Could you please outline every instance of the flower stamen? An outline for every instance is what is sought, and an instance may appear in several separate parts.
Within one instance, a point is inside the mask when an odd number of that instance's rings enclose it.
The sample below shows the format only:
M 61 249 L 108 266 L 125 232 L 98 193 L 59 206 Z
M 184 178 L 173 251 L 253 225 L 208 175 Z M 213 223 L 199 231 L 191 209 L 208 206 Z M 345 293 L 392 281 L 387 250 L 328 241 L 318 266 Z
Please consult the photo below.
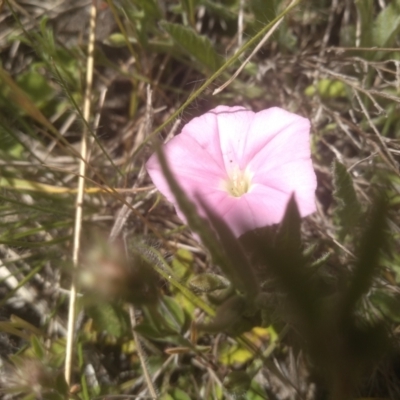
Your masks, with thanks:
M 246 170 L 242 171 L 238 168 L 234 168 L 231 173 L 228 180 L 226 181 L 226 185 L 225 187 L 227 191 L 231 196 L 236 197 L 240 197 L 249 191 L 251 186 L 251 177 L 250 173 Z

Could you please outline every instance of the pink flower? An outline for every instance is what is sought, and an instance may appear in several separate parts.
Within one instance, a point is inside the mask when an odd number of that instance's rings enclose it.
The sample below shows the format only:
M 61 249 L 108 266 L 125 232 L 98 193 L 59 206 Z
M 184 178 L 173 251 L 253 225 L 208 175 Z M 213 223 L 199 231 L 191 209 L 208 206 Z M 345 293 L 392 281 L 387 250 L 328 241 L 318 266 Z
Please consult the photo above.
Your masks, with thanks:
M 315 203 L 316 178 L 310 156 L 310 120 L 276 107 L 255 113 L 239 106 L 232 107 L 219 106 L 201 116 L 193 119 L 183 127 L 182 132 L 164 145 L 163 150 L 169 166 L 175 178 L 191 201 L 196 204 L 200 215 L 206 216 L 200 202 L 204 202 L 226 222 L 236 236 L 253 229 L 279 223 L 283 217 L 288 202 L 293 192 L 302 218 L 316 210 Z M 179 217 L 185 222 L 187 220 L 177 206 L 175 198 L 163 174 L 157 157 L 154 153 L 147 162 L 146 167 L 155 185 L 168 200 L 175 204 Z

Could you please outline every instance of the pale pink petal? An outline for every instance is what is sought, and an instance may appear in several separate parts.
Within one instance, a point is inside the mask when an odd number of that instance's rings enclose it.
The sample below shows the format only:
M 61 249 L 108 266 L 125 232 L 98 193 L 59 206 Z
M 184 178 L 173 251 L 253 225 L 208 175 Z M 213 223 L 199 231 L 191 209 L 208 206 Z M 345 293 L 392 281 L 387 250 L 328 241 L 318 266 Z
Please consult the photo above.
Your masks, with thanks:
M 231 206 L 231 202 L 236 198 L 229 196 L 228 197 L 226 192 L 219 190 L 211 189 L 206 192 L 205 190 L 200 190 L 196 192 L 192 192 L 190 193 L 185 191 L 185 193 L 190 200 L 197 206 L 197 211 L 199 215 L 205 218 L 207 217 L 207 213 L 203 210 L 202 204 L 206 203 L 211 210 L 219 216 L 223 217 L 224 212 Z M 175 206 L 178 215 L 181 220 L 187 222 L 185 215 L 181 212 L 177 206 Z M 230 222 L 225 220 L 229 227 Z
M 220 145 L 224 162 L 225 168 L 228 173 L 233 168 L 237 167 L 242 168 L 242 155 L 241 150 L 245 142 L 248 135 L 249 128 L 254 118 L 254 112 L 238 107 L 234 107 L 233 110 L 222 110 L 218 107 L 218 126 Z
M 164 145 L 163 150 L 169 166 L 175 178 L 185 192 L 189 199 L 198 205 L 197 195 L 208 200 L 215 198 L 217 192 L 218 194 L 212 207 L 218 206 L 221 197 L 227 197 L 226 191 L 221 191 L 223 179 L 227 179 L 224 169 L 221 169 L 208 152 L 189 136 L 183 135 L 178 135 Z M 176 200 L 174 195 L 171 191 L 165 178 L 156 154 L 153 154 L 146 163 L 146 168 L 153 182 L 160 192 L 171 202 L 175 204 Z M 178 208 L 177 211 L 179 216 L 183 221 L 187 221 Z
M 242 154 L 238 152 L 243 146 L 246 139 L 247 133 L 255 114 L 251 111 L 239 106 L 232 107 L 224 106 L 218 106 L 205 114 L 190 121 L 182 130 L 182 135 L 189 135 L 199 143 L 201 147 L 208 151 L 211 156 L 221 167 L 224 166 L 226 171 L 229 172 L 233 166 L 240 166 Z
M 222 179 L 226 179 L 224 172 L 212 158 L 208 152 L 189 136 L 182 135 L 178 135 L 162 147 L 169 166 L 172 172 L 180 185 L 186 190 L 192 193 L 201 189 L 206 193 L 211 190 L 220 188 Z M 170 200 L 174 198 L 169 188 L 169 186 L 164 176 L 156 154 L 153 154 L 146 163 L 146 168 L 153 182 L 162 193 Z
M 239 236 L 245 232 L 254 229 L 281 222 L 288 202 L 290 198 L 287 194 L 274 189 L 260 185 L 255 185 L 250 192 L 238 198 L 230 198 L 230 201 L 225 203 L 222 217 L 232 230 L 235 235 Z
M 257 187 L 260 185 L 266 188 L 272 189 L 286 195 L 288 201 L 292 193 L 294 193 L 301 217 L 303 217 L 316 211 L 315 198 L 315 192 L 317 184 L 316 178 L 310 158 L 307 158 L 285 163 L 271 170 L 265 171 L 261 169 L 255 174 L 252 181 Z M 252 195 L 252 189 L 247 195 Z
M 315 211 L 315 201 L 316 179 L 311 160 L 309 137 L 310 124 L 308 120 L 280 109 L 273 109 L 269 114 L 265 111 L 257 114 L 250 131 L 255 136 L 251 141 L 253 146 L 258 147 L 256 152 L 248 162 L 248 168 L 253 174 L 252 183 L 261 185 L 286 193 L 287 199 L 285 204 L 294 192 L 301 216 L 305 216 Z M 261 117 L 269 115 L 269 119 L 274 126 L 275 132 L 269 136 L 269 141 L 262 140 L 262 135 L 256 133 L 262 130 Z
M 310 152 L 309 145 L 309 139 L 310 123 L 308 119 L 302 117 L 279 108 L 273 107 L 256 113 L 249 129 L 245 142 L 240 150 L 243 165 L 248 165 L 252 163 L 254 169 L 261 165 L 265 168 L 269 167 L 272 168 L 294 158 L 302 158 L 306 153 L 309 157 Z M 251 162 L 254 158 L 258 158 L 256 162 Z
M 224 168 L 224 166 L 220 144 L 219 139 L 217 116 L 217 114 L 212 112 L 212 110 L 198 117 L 194 118 L 184 126 L 180 134 L 190 137 L 197 142 L 199 146 L 205 150 L 216 163 L 219 167 Z

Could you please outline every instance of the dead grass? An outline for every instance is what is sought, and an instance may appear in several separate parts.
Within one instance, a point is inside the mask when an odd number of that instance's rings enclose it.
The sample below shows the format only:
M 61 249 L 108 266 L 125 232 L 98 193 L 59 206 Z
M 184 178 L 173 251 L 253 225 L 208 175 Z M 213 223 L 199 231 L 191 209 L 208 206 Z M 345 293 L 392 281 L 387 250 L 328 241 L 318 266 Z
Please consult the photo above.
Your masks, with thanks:
M 79 138 L 85 124 L 80 110 L 84 91 L 89 1 L 43 1 L 6 1 L 0 20 L 0 53 L 2 69 L 28 93 L 36 109 L 31 114 L 29 99 L 22 97 L 17 104 L 3 82 L 0 87 L 0 180 L 2 189 L 0 193 L 0 272 L 4 327 L 17 330 L 1 334 L 3 366 L 16 351 L 29 352 L 31 346 L 24 335 L 37 333 L 52 361 L 45 361 L 55 372 L 63 369 L 55 346 L 63 348 L 67 325 L 67 302 L 69 295 L 72 231 L 74 221 L 75 193 L 59 194 L 57 188 L 76 189 L 80 157 L 78 152 Z M 334 213 L 332 162 L 338 159 L 350 172 L 359 201 L 367 209 L 376 192 L 384 191 L 391 201 L 390 228 L 393 240 L 389 245 L 392 254 L 398 250 L 399 218 L 398 214 L 400 141 L 398 137 L 400 72 L 396 40 L 378 53 L 365 43 L 357 29 L 367 29 L 353 1 L 332 1 L 325 5 L 306 0 L 288 16 L 279 32 L 256 54 L 247 68 L 217 97 L 211 93 L 232 75 L 236 68 L 221 76 L 182 112 L 176 124 L 171 123 L 158 135 L 163 140 L 174 135 L 185 122 L 218 104 L 243 105 L 256 111 L 276 105 L 308 117 L 312 122 L 313 159 L 318 178 L 317 212 L 303 223 L 305 246 L 316 244 L 315 259 L 329 252 L 332 256 L 325 267 L 327 280 L 340 281 L 354 262 L 357 243 L 351 237 L 339 241 Z M 193 258 L 188 272 L 179 279 L 184 282 L 189 275 L 218 270 L 187 228 L 183 228 L 172 207 L 159 197 L 143 167 L 152 150 L 151 145 L 141 146 L 152 131 L 165 122 L 211 74 L 170 41 L 147 9 L 138 17 L 133 10 L 132 2 L 100 2 L 98 9 L 92 112 L 89 121 L 89 159 L 86 168 L 81 254 L 96 245 L 94 233 L 149 242 L 169 260 L 176 260 L 177 249 L 189 250 Z M 96 386 L 100 396 L 123 394 L 134 396 L 146 395 L 148 389 L 139 365 L 139 357 L 147 359 L 147 367 L 160 393 L 166 395 L 175 386 L 187 391 L 189 398 L 222 398 L 224 377 L 233 369 L 253 370 L 255 378 L 252 398 L 259 399 L 254 393 L 265 393 L 272 399 L 324 399 L 324 385 L 314 375 L 307 358 L 292 347 L 290 335 L 273 344 L 270 336 L 256 339 L 257 352 L 263 353 L 271 346 L 270 365 L 258 366 L 257 357 L 230 363 L 220 361 L 224 346 L 237 346 L 236 340 L 223 334 L 200 337 L 197 344 L 208 349 L 205 353 L 165 354 L 166 349 L 182 345 L 151 340 L 142 334 L 143 355 L 127 333 L 115 337 L 81 311 L 77 319 L 76 342 L 81 355 L 73 370 L 73 381 L 81 385 L 77 390 L 81 398 L 94 398 Z M 194 13 L 194 27 L 211 39 L 219 54 L 225 58 L 237 48 L 237 19 L 223 7 L 203 2 Z M 383 356 L 381 362 L 359 387 L 359 396 L 398 398 L 398 354 Z M 382 266 L 365 301 L 378 289 L 398 298 L 398 255 L 382 259 Z M 159 19 L 181 23 L 183 14 L 172 8 L 183 2 L 162 1 Z M 244 15 L 244 40 L 255 34 L 253 11 L 246 7 Z M 118 46 L 111 43 L 110 35 L 121 31 L 121 22 L 127 36 L 135 38 L 128 45 Z M 160 277 L 158 284 L 160 292 L 182 302 L 182 297 Z M 32 81 L 36 73 L 45 78 L 37 90 L 49 93 L 42 103 Z M 398 319 L 397 315 L 384 315 L 395 338 Z M 196 332 L 187 320 L 183 325 L 181 336 L 187 339 Z M 372 14 L 375 18 L 387 2 L 375 1 Z M 55 127 L 53 131 L 40 122 L 38 111 Z M 145 322 L 149 315 L 136 309 L 137 322 Z M 195 310 L 191 319 L 201 321 L 206 317 L 204 312 Z M 16 315 L 32 325 L 19 326 L 11 316 Z M 31 184 L 27 190 L 26 182 L 46 184 L 46 188 Z M 147 34 L 147 46 L 137 42 Z M 381 318 L 381 311 L 373 304 L 374 312 Z M 133 24 L 140 20 L 142 32 Z M 48 18 L 47 27 L 43 25 L 43 16 Z M 338 264 L 345 267 L 343 271 L 336 271 Z M 235 398 L 225 391 L 224 398 Z M 265 15 L 256 16 L 264 23 Z M 148 87 L 153 91 L 151 103 Z

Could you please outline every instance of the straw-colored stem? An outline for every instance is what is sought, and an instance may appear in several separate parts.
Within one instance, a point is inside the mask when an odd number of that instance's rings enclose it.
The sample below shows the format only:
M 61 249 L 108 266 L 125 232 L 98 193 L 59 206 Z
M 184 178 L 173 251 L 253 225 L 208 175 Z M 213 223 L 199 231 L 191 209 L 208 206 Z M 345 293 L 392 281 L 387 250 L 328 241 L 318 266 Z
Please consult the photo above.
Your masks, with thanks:
M 73 246 L 73 254 L 72 259 L 73 263 L 72 284 L 71 282 L 68 320 L 68 326 L 65 365 L 65 380 L 69 386 L 71 382 L 71 377 L 73 353 L 74 333 L 75 329 L 76 295 L 77 291 L 76 284 L 76 280 L 79 258 L 80 242 L 82 225 L 83 203 L 87 157 L 87 139 L 88 133 L 87 124 L 85 124 L 83 130 L 81 142 L 78 185 L 78 190 L 76 200 L 76 207 Z M 96 17 L 97 12 L 96 5 L 96 0 L 93 0 L 90 15 L 90 30 L 88 48 L 87 68 L 86 75 L 86 86 L 83 109 L 83 115 L 86 122 L 88 122 L 90 117 L 92 84 L 93 78 L 94 52 Z

